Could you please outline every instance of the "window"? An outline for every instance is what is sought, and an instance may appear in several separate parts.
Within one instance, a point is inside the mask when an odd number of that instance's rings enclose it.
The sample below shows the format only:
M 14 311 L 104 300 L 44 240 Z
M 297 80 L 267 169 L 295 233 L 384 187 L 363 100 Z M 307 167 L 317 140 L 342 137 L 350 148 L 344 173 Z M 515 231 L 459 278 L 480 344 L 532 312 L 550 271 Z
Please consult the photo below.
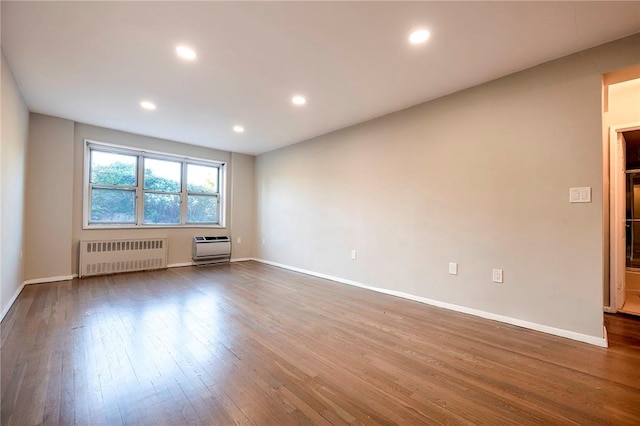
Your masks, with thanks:
M 182 186 L 182 164 L 178 162 L 154 159 L 148 158 L 144 158 L 144 215 L 143 224 L 151 224 L 176 225 L 181 223 L 181 214 L 180 210 Z
M 219 180 L 216 170 L 210 167 L 193 164 L 187 164 L 187 197 L 188 201 L 187 214 L 187 221 L 191 223 L 208 223 L 217 221 L 219 200 L 218 197 L 218 188 Z
M 92 188 L 91 195 L 91 223 L 114 223 L 131 224 L 135 223 L 135 205 L 137 181 L 137 157 L 128 155 L 97 151 L 91 151 L 91 167 L 90 180 Z
M 86 141 L 85 218 L 85 227 L 184 226 L 224 226 L 222 219 L 223 213 L 224 163 L 186 158 L 181 158 L 167 154 L 145 152 L 88 141 Z

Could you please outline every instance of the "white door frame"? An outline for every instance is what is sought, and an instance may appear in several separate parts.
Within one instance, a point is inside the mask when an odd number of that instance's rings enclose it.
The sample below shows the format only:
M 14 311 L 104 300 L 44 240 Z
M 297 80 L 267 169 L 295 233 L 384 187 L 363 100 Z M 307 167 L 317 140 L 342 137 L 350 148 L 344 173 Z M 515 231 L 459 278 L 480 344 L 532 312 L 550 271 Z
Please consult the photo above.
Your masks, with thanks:
M 631 124 L 611 126 L 609 138 L 610 156 L 610 281 L 610 312 L 614 313 L 621 308 L 624 302 L 626 255 L 625 239 L 626 235 L 626 166 L 624 162 L 626 148 L 622 134 L 627 131 L 640 130 L 640 122 Z

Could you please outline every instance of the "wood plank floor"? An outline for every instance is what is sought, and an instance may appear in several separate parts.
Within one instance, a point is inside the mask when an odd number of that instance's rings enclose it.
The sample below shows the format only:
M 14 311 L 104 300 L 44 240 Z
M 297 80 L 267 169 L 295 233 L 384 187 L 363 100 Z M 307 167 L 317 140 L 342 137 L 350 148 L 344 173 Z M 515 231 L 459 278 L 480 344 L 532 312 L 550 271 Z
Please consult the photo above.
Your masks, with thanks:
M 606 316 L 611 348 L 604 349 L 365 290 L 253 262 L 246 262 L 203 268 L 190 267 L 27 286 L 1 324 L 1 421 L 2 425 L 63 424 L 95 425 L 140 424 L 240 424 L 277 425 L 300 424 L 640 424 L 640 322 L 636 317 Z

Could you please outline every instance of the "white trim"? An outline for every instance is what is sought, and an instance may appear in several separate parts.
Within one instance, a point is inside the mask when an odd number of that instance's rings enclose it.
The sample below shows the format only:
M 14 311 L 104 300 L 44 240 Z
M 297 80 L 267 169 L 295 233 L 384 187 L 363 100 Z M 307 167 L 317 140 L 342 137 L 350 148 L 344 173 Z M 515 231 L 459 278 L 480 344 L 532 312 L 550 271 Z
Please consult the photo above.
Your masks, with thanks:
M 26 280 L 21 284 L 7 304 L 0 315 L 0 321 L 4 319 L 5 316 L 8 312 L 15 302 L 17 298 L 26 285 L 55 282 L 71 280 L 75 277 L 77 277 L 77 273 L 73 275 L 69 275 L 53 277 L 32 279 Z
M 184 228 L 188 227 L 222 229 L 226 228 L 226 208 L 227 162 L 155 151 L 97 141 L 92 139 L 84 139 L 83 203 L 82 230 L 103 229 L 133 229 L 156 228 Z M 136 196 L 135 223 L 90 223 L 91 202 L 90 195 L 93 185 L 90 181 L 91 150 L 131 156 L 136 158 L 136 183 L 132 186 L 121 186 L 120 189 L 134 191 Z M 171 192 L 175 195 L 179 194 L 181 198 L 180 223 L 176 224 L 144 224 L 143 200 L 145 192 L 144 185 L 144 158 L 146 158 L 177 162 L 181 163 L 181 187 L 179 192 Z M 186 199 L 190 193 L 186 183 L 186 169 L 189 164 L 218 168 L 218 193 L 205 194 L 211 196 L 217 196 L 219 210 L 218 223 L 188 223 Z
M 603 338 L 583 334 L 527 321 L 502 315 L 435 300 L 402 292 L 370 286 L 359 282 L 283 264 L 258 258 L 236 258 L 230 262 L 254 261 L 334 281 L 345 284 L 359 287 L 385 294 L 403 298 L 454 311 L 468 314 L 537 331 L 570 339 L 606 348 L 608 347 L 607 329 L 603 327 Z M 75 275 L 69 275 L 56 277 L 33 279 L 24 281 L 3 311 L 0 320 L 4 317 L 15 301 L 25 285 L 71 280 Z M 168 268 L 191 266 L 195 265 L 192 261 L 167 265 Z
M 23 284 L 26 285 L 45 283 L 46 283 L 71 280 L 75 277 L 72 275 L 66 275 L 62 276 L 50 277 L 32 279 L 24 281 Z
M 200 225 L 195 224 L 181 225 L 155 225 L 157 224 L 149 225 L 144 224 L 138 225 L 128 224 L 97 224 L 82 229 L 91 230 L 104 230 L 141 229 L 155 229 L 186 228 L 215 229 L 227 229 L 227 226 L 221 225 L 208 225 L 204 224 Z
M 0 321 L 2 321 L 17 299 L 19 295 L 24 288 L 25 287 L 25 283 L 23 282 L 18 288 L 14 294 L 5 307 L 0 315 Z
M 115 151 L 125 154 L 137 153 L 144 154 L 150 154 L 150 156 L 157 157 L 160 159 L 171 159 L 180 161 L 185 160 L 201 163 L 201 165 L 211 165 L 211 163 L 222 165 L 226 165 L 226 161 L 211 159 L 212 158 L 196 157 L 162 151 L 158 151 L 141 148 L 130 145 L 123 145 L 100 141 L 86 137 L 84 140 L 85 145 L 96 146 L 103 149 Z
M 617 286 L 624 287 L 625 261 L 625 223 L 623 222 L 625 217 L 625 165 L 624 161 L 625 151 L 624 138 L 611 126 L 609 139 L 610 155 L 610 207 L 609 222 L 610 232 L 609 238 L 610 244 L 610 307 L 614 313 L 622 306 L 623 300 L 618 297 L 618 293 Z
M 633 122 L 635 123 L 631 123 L 616 125 L 611 126 L 610 129 L 617 133 L 631 131 L 640 130 L 640 122 Z
M 193 266 L 196 264 L 192 262 L 183 262 L 179 263 L 168 264 L 167 267 L 168 268 L 173 268 L 180 267 Z
M 369 286 L 355 281 L 303 269 L 270 261 L 264 259 L 254 258 L 255 261 L 290 270 L 334 281 L 367 289 L 386 294 L 420 302 L 431 305 L 492 320 L 550 334 L 606 348 L 608 347 L 606 331 L 603 331 L 603 338 L 593 336 L 548 326 L 502 315 L 426 298 L 402 292 Z
M 185 267 L 188 266 L 197 266 L 197 264 L 193 262 L 182 262 L 180 263 L 176 263 L 167 265 L 167 268 Z M 255 260 L 257 260 L 253 258 L 248 257 L 246 258 L 236 258 L 230 259 L 230 262 L 241 262 Z
M 609 126 L 609 159 L 610 163 L 609 172 L 609 201 L 610 205 L 609 224 L 610 259 L 609 257 L 610 273 L 609 291 L 610 307 L 610 312 L 614 313 L 623 306 L 623 300 L 619 300 L 617 286 L 621 286 L 620 293 L 624 298 L 625 276 L 625 248 L 622 239 L 625 235 L 624 225 L 625 213 L 624 198 L 625 188 L 624 163 L 620 164 L 616 163 L 620 160 L 620 151 L 625 147 L 619 146 L 618 135 L 624 132 L 640 129 L 640 122 Z

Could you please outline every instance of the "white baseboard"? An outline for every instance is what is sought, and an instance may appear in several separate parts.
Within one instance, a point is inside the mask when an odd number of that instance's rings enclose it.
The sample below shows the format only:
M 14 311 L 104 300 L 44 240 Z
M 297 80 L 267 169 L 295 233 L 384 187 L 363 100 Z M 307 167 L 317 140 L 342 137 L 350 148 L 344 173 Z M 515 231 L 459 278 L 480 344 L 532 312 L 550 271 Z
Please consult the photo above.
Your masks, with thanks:
M 192 262 L 183 262 L 181 263 L 168 264 L 167 267 L 169 268 L 181 267 L 192 266 L 197 266 L 196 263 Z M 230 262 L 239 262 L 255 260 L 254 258 L 234 258 L 230 259 Z
M 502 315 L 439 301 L 402 292 L 374 287 L 351 280 L 266 260 L 257 258 L 235 258 L 230 262 L 254 261 L 338 282 L 363 288 L 374 291 L 431 305 L 492 320 L 546 333 L 606 348 L 608 344 L 606 328 L 603 327 L 603 334 L 602 338 L 548 326 Z M 24 281 L 2 311 L 0 318 L 2 320 L 17 298 L 25 285 L 71 280 L 78 274 L 54 277 L 33 279 Z M 168 268 L 192 266 L 194 262 L 167 264 Z
M 74 275 L 65 275 L 63 276 L 49 277 L 32 279 L 24 281 L 24 285 L 38 284 L 42 283 L 46 283 L 71 280 L 74 278 Z
M 21 292 L 24 288 L 25 287 L 25 283 L 23 282 L 17 289 L 13 296 L 11 298 L 2 311 L 0 315 L 0 321 L 2 321 L 3 320 L 5 316 L 13 305 Z
M 167 268 L 170 268 L 183 267 L 196 265 L 192 262 L 181 262 L 183 263 L 179 263 L 169 264 L 168 263 Z
M 13 305 L 19 295 L 26 285 L 27 285 L 56 282 L 70 280 L 77 276 L 77 273 L 72 275 L 67 275 L 54 277 L 40 278 L 26 280 L 21 284 L 7 304 L 0 315 L 0 321 L 2 320 Z
M 489 312 L 435 300 L 402 292 L 369 286 L 355 281 L 333 276 L 262 259 L 254 258 L 255 261 L 290 270 L 326 279 L 371 290 L 378 292 L 403 298 L 451 310 L 521 327 L 582 342 L 605 348 L 609 346 L 605 329 L 602 338 L 548 326 L 528 321 Z

